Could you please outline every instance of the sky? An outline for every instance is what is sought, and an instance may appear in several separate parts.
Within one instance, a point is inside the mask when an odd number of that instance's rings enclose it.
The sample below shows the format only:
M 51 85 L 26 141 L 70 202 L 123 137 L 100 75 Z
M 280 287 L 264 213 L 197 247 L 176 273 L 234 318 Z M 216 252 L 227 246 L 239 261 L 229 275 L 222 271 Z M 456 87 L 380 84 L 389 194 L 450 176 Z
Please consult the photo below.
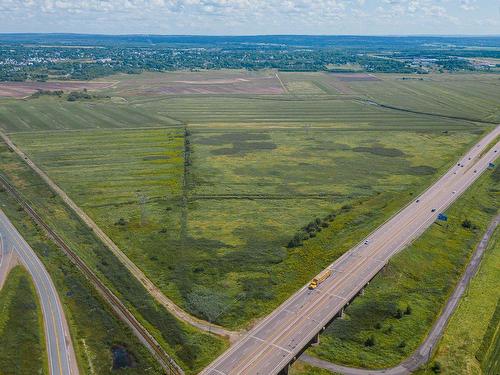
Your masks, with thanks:
M 500 0 L 80 0 L 0 0 L 0 32 L 63 32 L 101 34 L 189 34 L 218 35 L 307 34 L 341 35 L 346 34 L 369 35 L 402 35 L 425 34 L 456 35 L 500 35 Z

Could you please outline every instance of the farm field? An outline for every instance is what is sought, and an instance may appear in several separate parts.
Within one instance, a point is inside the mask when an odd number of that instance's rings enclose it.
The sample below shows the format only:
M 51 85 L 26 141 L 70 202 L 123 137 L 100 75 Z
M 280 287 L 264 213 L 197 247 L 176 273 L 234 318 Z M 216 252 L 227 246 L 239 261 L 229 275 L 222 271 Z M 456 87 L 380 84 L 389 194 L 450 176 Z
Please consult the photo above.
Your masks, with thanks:
M 111 82 L 96 82 L 80 81 L 82 82 L 74 81 L 70 82 L 58 81 L 52 81 L 50 82 L 0 82 L 0 97 L 11 98 L 22 98 L 30 96 L 40 90 L 51 91 L 63 90 L 64 91 L 71 91 L 87 89 L 90 90 L 98 90 L 110 87 L 115 83 Z
M 482 237 L 492 218 L 497 214 L 498 200 L 498 192 L 492 172 L 488 171 L 456 202 L 447 210 L 448 222 L 437 222 L 409 247 L 390 260 L 386 269 L 376 276 L 366 289 L 364 295 L 355 299 L 345 311 L 346 315 L 344 319 L 335 320 L 322 335 L 320 345 L 309 349 L 308 353 L 334 363 L 366 368 L 383 368 L 395 366 L 415 351 L 427 334 L 466 266 L 468 259 Z M 495 310 L 495 298 L 488 298 L 488 303 L 475 305 L 480 311 L 476 316 L 484 316 L 486 319 L 463 319 L 456 317 L 460 332 L 483 332 Z M 449 337 L 446 346 L 438 352 L 451 357 L 456 364 L 442 362 L 442 372 L 452 374 L 466 374 L 477 373 L 463 370 L 471 365 L 459 361 L 451 351 Z M 459 333 L 452 342 L 462 349 L 464 347 L 455 340 L 460 340 L 464 343 L 470 341 Z M 480 293 L 494 293 L 493 288 L 482 282 Z M 463 226 L 466 219 L 471 221 L 470 227 Z M 466 323 L 474 325 L 467 329 Z M 495 256 L 492 252 L 489 256 Z
M 483 125 L 387 110 L 360 103 L 348 96 L 337 99 L 327 96 L 323 99 L 295 98 L 289 101 L 288 96 L 230 97 L 186 95 L 145 98 L 131 97 L 123 104 L 115 105 L 120 116 L 115 118 L 110 109 L 112 104 L 100 100 L 67 104 L 64 99 L 46 98 L 13 103 L 27 108 L 22 112 L 23 128 L 15 120 L 4 126 L 13 140 L 63 188 L 149 277 L 174 301 L 197 316 L 233 328 L 245 327 L 257 317 L 266 314 L 318 271 L 346 250 L 439 175 L 486 129 Z M 93 118 L 99 118 L 104 110 L 108 122 L 96 123 L 90 128 L 83 122 L 73 124 L 54 119 L 54 130 L 50 130 L 50 119 L 41 125 L 32 104 L 42 101 L 48 118 L 63 108 L 71 119 L 71 111 L 93 106 Z M 328 215 L 336 215 L 330 226 L 299 247 L 286 248 L 309 222 Z M 137 115 L 129 117 L 119 111 L 123 106 Z M 141 115 L 153 120 L 146 124 L 137 119 Z M 62 131 L 61 125 L 74 131 Z M 170 118 L 179 122 L 159 121 Z
M 476 75 L 472 74 L 451 75 L 447 74 L 424 76 L 418 79 L 402 75 L 379 74 L 380 81 L 355 81 L 345 82 L 354 92 L 372 99 L 380 103 L 413 110 L 468 118 L 494 122 L 500 121 L 500 80 L 497 75 L 485 74 Z
M 166 95 L 199 94 L 203 95 L 210 94 L 250 94 L 271 95 L 282 94 L 284 90 L 274 71 L 269 71 L 216 70 L 211 71 L 193 72 L 182 71 L 170 72 L 165 74 L 151 73 L 146 72 L 138 76 L 121 74 L 116 76 L 118 83 L 109 91 L 112 95 L 130 97 L 141 95 L 151 96 Z
M 26 375 L 37 374 L 44 375 L 48 373 L 42 313 L 38 301 L 38 297 L 30 275 L 18 265 L 11 270 L 3 287 L 0 291 L 0 348 L 0 366 L 4 375 Z

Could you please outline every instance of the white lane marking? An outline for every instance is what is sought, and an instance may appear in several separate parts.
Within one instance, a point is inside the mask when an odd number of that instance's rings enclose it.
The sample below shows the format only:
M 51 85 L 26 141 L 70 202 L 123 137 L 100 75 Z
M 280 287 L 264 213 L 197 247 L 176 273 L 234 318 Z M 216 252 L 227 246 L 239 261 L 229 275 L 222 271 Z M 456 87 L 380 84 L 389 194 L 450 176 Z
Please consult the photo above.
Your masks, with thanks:
M 45 268 L 38 257 L 3 212 L 0 209 L 0 213 L 4 216 L 3 220 L 5 229 L 9 232 L 12 241 L 18 245 L 17 252 L 20 253 L 22 261 L 36 280 L 35 275 L 41 282 L 41 287 L 43 287 L 48 298 L 46 299 L 39 293 L 42 306 L 51 310 L 46 312 L 46 321 L 47 327 L 52 326 L 56 337 L 52 337 L 55 341 L 56 345 L 60 350 L 57 351 L 59 369 L 59 373 L 71 374 L 71 367 L 69 362 L 70 356 L 66 346 L 65 338 L 66 336 L 66 331 L 63 325 L 60 302 L 55 287 L 51 281 Z M 66 356 L 67 362 L 61 361 L 61 348 L 65 352 Z M 49 338 L 50 334 L 47 332 L 49 351 L 51 354 L 53 348 Z M 58 324 L 54 322 L 54 312 L 56 313 Z M 51 360 L 51 365 L 54 375 L 56 372 L 53 368 L 54 363 Z M 66 372 L 63 372 L 63 367 L 66 367 Z M 49 317 L 52 317 L 52 325 L 49 318 Z M 44 301 L 49 303 L 45 306 Z

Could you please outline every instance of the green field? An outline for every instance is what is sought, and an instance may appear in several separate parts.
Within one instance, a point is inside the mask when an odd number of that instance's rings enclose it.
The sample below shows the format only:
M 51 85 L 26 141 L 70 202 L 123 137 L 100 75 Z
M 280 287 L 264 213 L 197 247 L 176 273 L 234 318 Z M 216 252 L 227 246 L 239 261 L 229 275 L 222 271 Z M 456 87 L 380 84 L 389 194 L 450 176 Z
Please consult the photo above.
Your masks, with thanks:
M 497 229 L 495 235 L 491 239 L 478 272 L 472 281 L 469 288 L 451 319 L 440 342 L 436 352 L 429 366 L 432 367 L 436 362 L 440 363 L 443 374 L 461 374 L 466 375 L 497 374 L 500 370 L 499 356 L 500 348 L 500 337 L 499 333 L 500 321 L 500 292 L 497 284 L 500 279 L 500 230 Z M 422 371 L 422 373 L 433 374 L 432 370 Z
M 492 178 L 492 172 L 487 172 L 487 176 L 482 176 L 447 212 L 449 219 L 445 224 L 437 222 L 409 247 L 393 258 L 385 269 L 371 282 L 364 295 L 355 299 L 353 303 L 346 309 L 346 317 L 341 320 L 335 320 L 321 336 L 321 344 L 308 350 L 311 354 L 335 363 L 357 367 L 382 368 L 396 365 L 413 353 L 425 337 L 461 275 L 472 252 L 481 238 L 492 218 L 497 214 L 498 204 L 498 186 Z M 482 283 L 481 288 L 485 295 L 481 298 L 489 300 L 484 306 L 479 302 L 477 314 L 469 315 L 469 319 L 456 320 L 461 332 L 473 332 L 465 324 L 479 325 L 485 327 L 494 310 L 497 298 L 493 295 L 495 282 L 498 278 L 498 271 L 488 284 Z M 466 218 L 472 221 L 472 228 L 465 228 L 461 225 Z M 471 317 L 483 316 L 485 321 Z M 460 369 L 463 365 L 457 365 L 454 369 Z M 459 372 L 450 369 L 450 374 Z M 461 336 L 457 331 L 455 338 Z M 450 353 L 450 360 L 455 356 Z
M 4 375 L 23 375 L 48 374 L 42 314 L 35 289 L 30 276 L 22 267 L 18 266 L 12 269 L 0 293 L 0 373 Z
M 314 274 L 332 261 L 435 179 L 486 130 L 486 125 L 380 108 L 358 100 L 360 93 L 342 93 L 351 82 L 342 82 L 327 74 L 281 74 L 285 86 L 293 88 L 283 95 L 140 95 L 130 89 L 145 87 L 144 82 L 150 82 L 153 74 L 130 78 L 107 92 L 112 98 L 68 103 L 64 98 L 47 98 L 6 102 L 0 108 L 0 123 L 15 142 L 65 190 L 145 273 L 175 302 L 197 316 L 233 328 L 244 327 L 254 319 L 269 312 Z M 287 245 L 311 220 L 335 215 L 329 226 L 299 247 L 287 249 Z M 385 81 L 355 82 L 364 89 Z M 476 92 L 484 89 L 482 81 L 478 81 Z M 221 74 L 207 73 L 209 77 L 220 78 Z M 92 112 L 87 123 L 85 111 Z
M 225 348 L 227 343 L 211 335 L 202 333 L 178 321 L 154 301 L 139 283 L 128 272 L 83 223 L 78 220 L 69 210 L 29 168 L 3 145 L 0 145 L 0 168 L 24 196 L 66 242 L 130 309 L 141 323 L 146 326 L 164 348 L 188 374 L 196 373 Z M 115 345 L 123 345 L 133 352 L 138 364 L 136 373 L 157 373 L 158 366 L 147 350 L 140 344 L 126 327 L 113 316 L 94 291 L 61 251 L 50 244 L 45 237 L 10 200 L 6 192 L 0 192 L 3 201 L 10 203 L 10 207 L 3 208 L 26 239 L 30 242 L 46 264 L 64 298 L 62 303 L 69 307 L 69 318 L 76 349 L 79 353 L 80 366 L 88 366 L 89 373 L 103 374 L 109 371 L 111 364 L 111 348 Z

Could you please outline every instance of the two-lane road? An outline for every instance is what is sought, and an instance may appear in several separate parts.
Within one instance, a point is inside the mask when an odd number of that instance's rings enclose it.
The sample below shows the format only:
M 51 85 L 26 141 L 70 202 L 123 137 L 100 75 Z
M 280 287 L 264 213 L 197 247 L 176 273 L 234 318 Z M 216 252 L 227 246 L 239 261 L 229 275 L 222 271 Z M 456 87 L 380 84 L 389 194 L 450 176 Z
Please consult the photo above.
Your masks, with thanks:
M 0 246 L 1 256 L 0 272 L 7 272 L 7 266 L 3 263 L 8 261 L 11 255 L 15 255 L 26 268 L 32 276 L 42 309 L 44 321 L 46 343 L 48 359 L 49 369 L 51 375 L 78 375 L 78 369 L 68 327 L 60 300 L 54 285 L 45 268 L 32 249 L 22 237 L 1 209 L 0 210 L 0 238 L 1 242 Z
M 488 168 L 488 164 L 496 159 L 500 151 L 500 141 L 487 152 L 487 148 L 500 134 L 500 125 L 480 141 L 453 167 L 434 184 L 385 223 L 359 244 L 347 252 L 327 268 L 332 269 L 332 275 L 316 289 L 311 291 L 305 286 L 296 293 L 256 326 L 237 343 L 222 355 L 203 371 L 203 375 L 227 375 L 231 374 L 266 375 L 276 374 L 293 361 L 323 327 L 342 310 L 377 273 L 381 270 L 391 257 L 423 233 L 436 219 L 438 214 L 446 209 L 454 201 Z

